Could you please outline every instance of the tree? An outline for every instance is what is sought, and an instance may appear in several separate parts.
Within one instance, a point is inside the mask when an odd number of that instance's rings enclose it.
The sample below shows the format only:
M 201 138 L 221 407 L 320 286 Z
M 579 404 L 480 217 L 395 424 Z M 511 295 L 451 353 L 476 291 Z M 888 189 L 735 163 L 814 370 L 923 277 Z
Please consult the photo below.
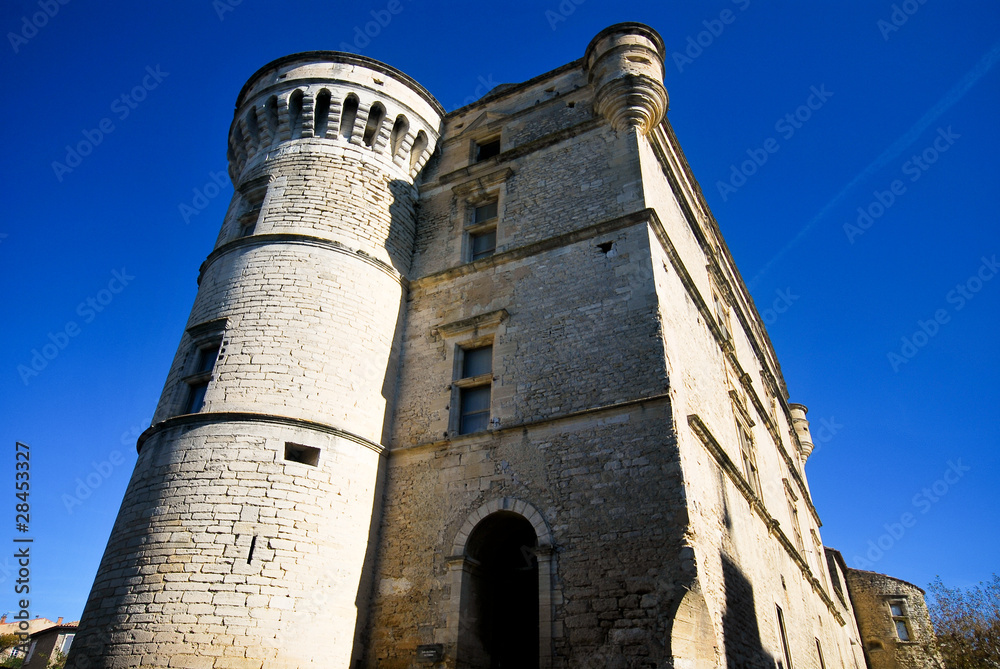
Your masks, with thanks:
M 18 634 L 0 634 L 0 652 L 13 648 L 22 643 Z
M 932 598 L 928 602 L 930 616 L 935 627 L 939 648 L 948 669 L 1000 669 L 1000 576 L 993 574 L 993 580 L 965 590 L 958 588 L 946 588 L 938 576 L 928 587 Z

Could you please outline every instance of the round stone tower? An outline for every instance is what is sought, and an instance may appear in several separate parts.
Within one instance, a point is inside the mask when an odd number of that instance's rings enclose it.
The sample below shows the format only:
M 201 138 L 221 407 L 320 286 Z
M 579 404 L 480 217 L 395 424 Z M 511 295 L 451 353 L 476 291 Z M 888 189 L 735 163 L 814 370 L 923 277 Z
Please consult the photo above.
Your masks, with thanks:
M 239 94 L 229 138 L 229 172 L 236 190 L 214 249 L 201 267 L 197 296 L 152 423 L 139 440 L 139 457 L 83 615 L 68 667 L 348 667 L 368 596 L 367 578 L 375 539 L 384 441 L 396 375 L 397 343 L 415 231 L 415 178 L 436 146 L 443 109 L 427 91 L 403 73 L 369 58 L 338 52 L 310 52 L 278 59 L 255 73 Z

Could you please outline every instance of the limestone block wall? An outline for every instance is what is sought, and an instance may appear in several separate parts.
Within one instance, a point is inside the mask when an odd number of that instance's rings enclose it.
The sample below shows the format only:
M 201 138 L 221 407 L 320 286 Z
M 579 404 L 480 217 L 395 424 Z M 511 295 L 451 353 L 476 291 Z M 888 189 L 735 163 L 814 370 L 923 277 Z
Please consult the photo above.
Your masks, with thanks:
M 415 231 L 415 189 L 413 180 L 434 149 L 442 110 L 429 94 L 402 73 L 369 59 L 330 52 L 316 52 L 284 58 L 261 69 L 241 91 L 230 135 L 230 171 L 237 189 L 213 251 L 202 265 L 197 296 L 151 427 L 140 439 L 140 457 L 104 556 L 68 667 L 249 667 L 350 666 L 365 614 L 388 416 L 394 394 L 405 286 Z
M 542 630 L 552 645 L 543 648 L 543 666 L 601 669 L 623 661 L 664 663 L 678 583 L 686 578 L 683 536 L 687 512 L 668 402 L 661 399 L 436 443 L 392 451 L 387 478 L 386 503 L 375 577 L 376 589 L 364 667 L 414 667 L 417 645 L 442 643 L 447 667 L 468 666 L 456 662 L 456 645 L 463 623 L 459 610 L 461 597 L 451 552 L 457 538 L 482 506 L 506 498 L 522 501 L 537 510 L 551 535 L 551 545 L 538 550 L 540 566 L 548 571 L 550 587 L 542 592 L 552 621 Z
M 943 666 L 942 658 L 933 646 L 934 632 L 924 597 L 924 591 L 917 586 L 893 577 L 874 572 L 852 569 L 846 569 L 846 584 L 855 608 L 866 655 L 871 669 L 936 669 Z M 901 623 L 905 631 L 898 628 Z
M 369 551 L 369 532 L 382 458 L 376 451 L 330 432 L 277 422 L 266 424 L 250 420 L 181 425 L 156 433 L 144 443 L 74 643 L 73 662 L 80 667 L 170 666 L 175 667 L 303 667 L 323 658 L 347 667 L 352 651 L 362 569 Z M 285 460 L 286 443 L 302 444 L 322 450 L 317 467 Z

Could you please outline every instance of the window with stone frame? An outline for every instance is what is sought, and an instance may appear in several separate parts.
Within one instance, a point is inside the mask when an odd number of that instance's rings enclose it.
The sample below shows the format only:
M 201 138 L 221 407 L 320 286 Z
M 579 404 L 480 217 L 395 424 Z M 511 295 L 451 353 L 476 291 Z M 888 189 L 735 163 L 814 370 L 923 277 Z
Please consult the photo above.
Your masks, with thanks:
M 457 430 L 459 434 L 469 434 L 487 430 L 490 424 L 490 410 L 493 366 L 492 362 L 493 348 L 492 343 L 471 348 L 459 348 L 460 376 L 454 383 L 458 390 Z
M 191 352 L 185 364 L 186 375 L 181 380 L 185 390 L 179 409 L 181 414 L 198 413 L 203 408 L 206 393 L 218 360 L 224 354 L 227 342 L 224 338 L 224 332 L 228 322 L 226 318 L 220 318 L 193 326 L 187 329 L 187 335 L 192 338 Z
M 900 641 L 912 641 L 910 631 L 907 607 L 905 601 L 900 598 L 895 600 L 889 600 L 888 604 L 895 634 Z
M 255 233 L 262 211 L 271 177 L 265 176 L 248 181 L 239 187 L 239 191 L 242 201 L 241 209 L 237 219 L 239 227 L 237 236 L 241 238 L 249 236 Z
M 212 377 L 212 373 L 221 348 L 221 341 L 216 341 L 197 348 L 194 356 L 195 362 L 192 368 L 192 374 L 188 375 L 184 380 L 188 387 L 188 392 L 183 414 L 198 413 L 204 406 L 204 400 L 208 385 Z
M 473 161 L 476 163 L 483 162 L 491 158 L 500 154 L 501 139 L 499 134 L 474 142 L 473 149 Z
M 793 669 L 792 661 L 783 612 L 780 606 L 776 605 L 777 626 L 781 644 L 782 654 L 785 663 L 779 661 L 778 665 L 784 669 Z
M 467 224 L 468 244 L 468 260 L 473 261 L 493 255 L 496 249 L 498 213 L 498 198 L 495 197 L 481 203 L 470 205 L 470 218 Z
M 757 497 L 762 499 L 762 494 L 754 444 L 751 432 L 748 426 L 743 423 L 744 422 L 737 417 L 736 426 L 740 450 L 740 454 L 744 475 L 748 483 Z
M 787 479 L 784 479 L 785 490 L 790 522 L 790 527 L 793 537 L 794 544 L 801 556 L 805 559 L 805 548 L 797 504 L 798 500 L 793 491 Z

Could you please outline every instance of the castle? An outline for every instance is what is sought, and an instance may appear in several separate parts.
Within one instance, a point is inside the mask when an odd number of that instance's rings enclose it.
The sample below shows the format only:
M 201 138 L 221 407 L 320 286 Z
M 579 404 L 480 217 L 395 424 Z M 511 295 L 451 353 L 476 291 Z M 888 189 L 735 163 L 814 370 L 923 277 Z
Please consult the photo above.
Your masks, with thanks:
M 73 645 L 69 667 L 299 668 L 304 667 L 625 668 L 933 666 L 932 633 L 920 589 L 888 577 L 848 569 L 838 552 L 824 548 L 804 469 L 812 447 L 805 406 L 791 403 L 767 332 L 666 118 L 662 39 L 648 26 L 627 22 L 599 32 L 580 59 L 521 84 L 500 86 L 472 104 L 447 114 L 431 94 L 402 72 L 369 58 L 340 52 L 307 52 L 275 60 L 254 74 L 239 93 L 229 137 L 229 173 L 236 189 L 216 244 L 199 271 L 199 290 L 152 423 L 138 440 L 139 456 Z

